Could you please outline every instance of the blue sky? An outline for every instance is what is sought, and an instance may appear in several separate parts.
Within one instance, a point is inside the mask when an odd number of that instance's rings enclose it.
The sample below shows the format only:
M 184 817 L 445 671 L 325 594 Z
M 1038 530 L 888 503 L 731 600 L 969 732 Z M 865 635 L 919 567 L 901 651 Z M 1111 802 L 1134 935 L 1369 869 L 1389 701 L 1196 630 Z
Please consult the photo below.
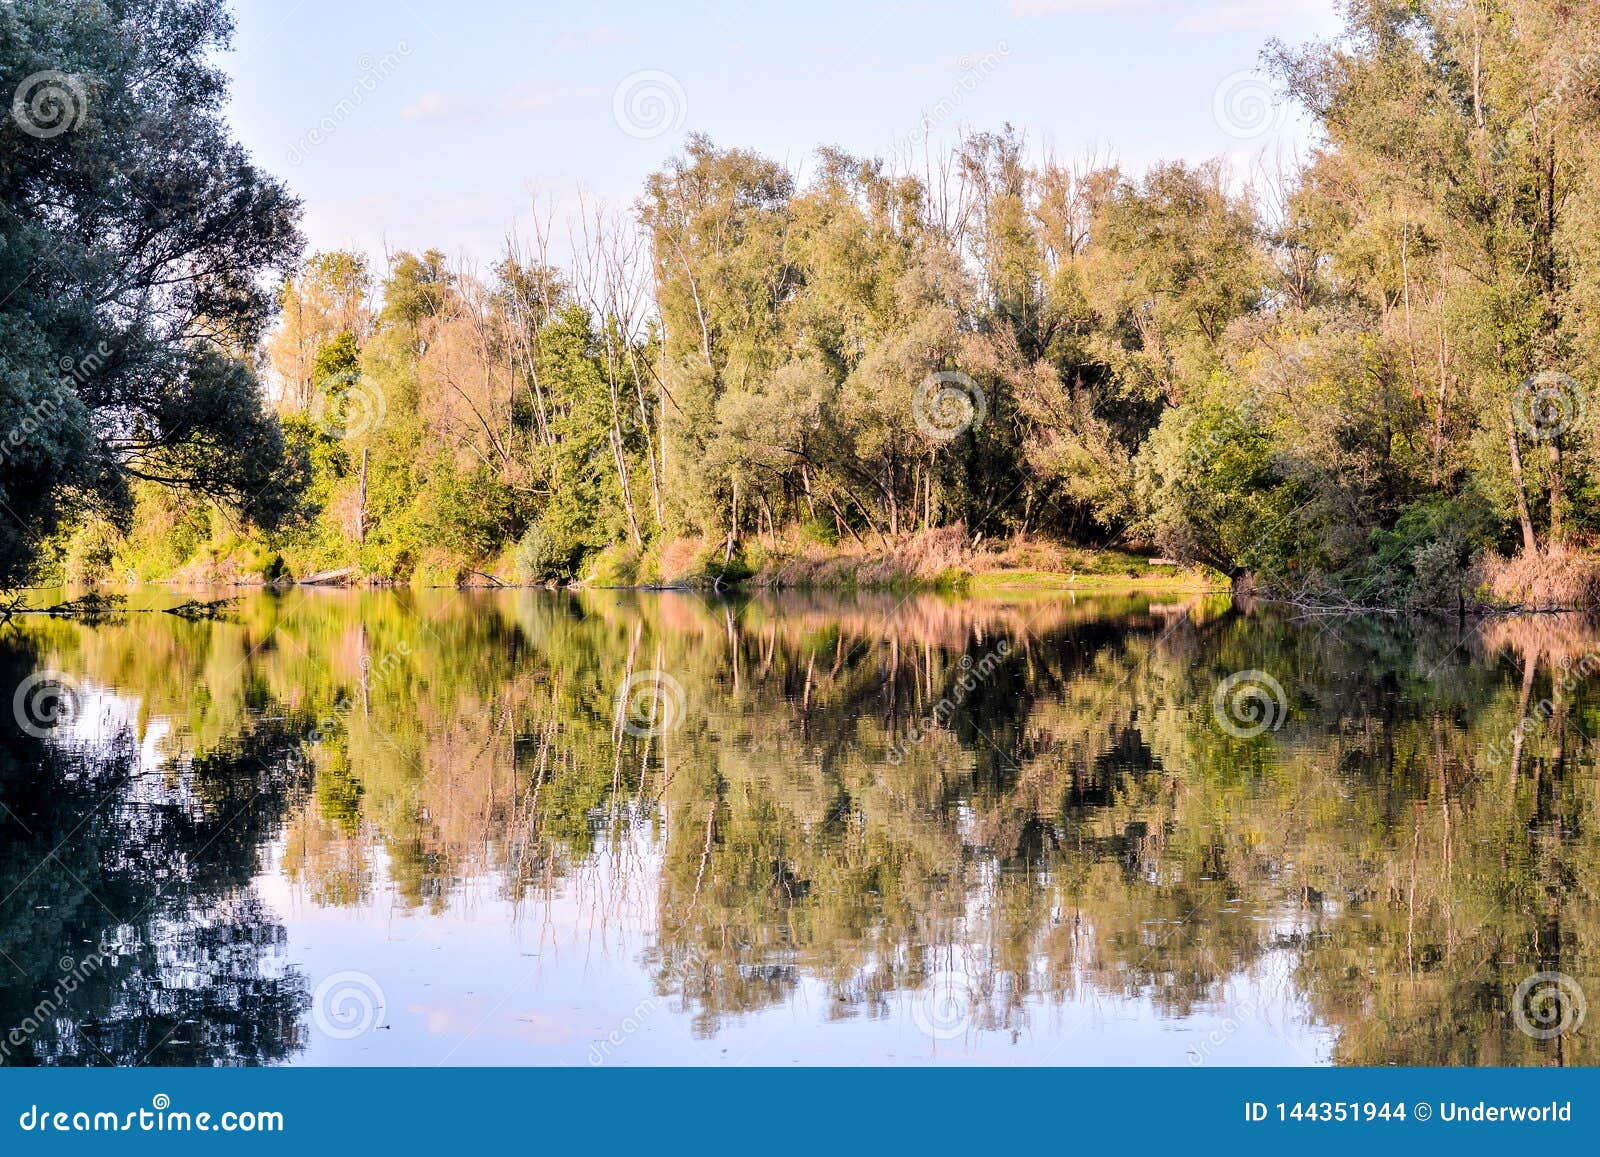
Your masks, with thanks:
M 313 248 L 350 246 L 371 251 L 431 246 L 484 263 L 516 218 L 526 222 L 536 195 L 563 220 L 580 192 L 621 209 L 691 130 L 803 166 L 821 143 L 879 155 L 910 147 L 923 132 L 934 152 L 964 129 L 988 129 L 1011 121 L 1035 147 L 1069 157 L 1093 150 L 1138 170 L 1158 159 L 1230 155 L 1238 166 L 1304 138 L 1303 128 L 1287 110 L 1252 103 L 1266 88 L 1248 75 L 1269 36 L 1295 42 L 1336 30 L 1333 0 L 1000 0 L 990 4 L 865 0 L 776 5 L 699 0 L 674 5 L 517 3 L 509 0 L 235 0 L 236 48 L 221 61 L 234 78 L 231 122 L 262 165 L 287 180 L 306 202 L 305 230 Z

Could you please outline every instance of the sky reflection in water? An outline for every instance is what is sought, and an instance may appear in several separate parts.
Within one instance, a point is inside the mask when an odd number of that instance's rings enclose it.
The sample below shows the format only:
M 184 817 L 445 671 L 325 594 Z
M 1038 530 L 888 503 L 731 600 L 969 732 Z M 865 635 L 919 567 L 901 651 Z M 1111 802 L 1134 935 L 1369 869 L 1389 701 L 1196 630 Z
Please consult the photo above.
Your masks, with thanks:
M 110 622 L 19 619 L 0 642 L 5 687 L 23 691 L 0 761 L 0 1029 L 4 1063 L 83 1064 L 1539 1064 L 1592 1062 L 1580 1031 L 1542 1039 L 1518 1028 L 1516 987 L 1541 971 L 1597 992 L 1596 694 L 1581 665 L 1598 635 L 1576 618 L 1475 625 L 1304 621 L 1219 600 L 1071 599 L 1009 605 L 921 596 L 712 601 L 691 594 L 374 592 L 247 594 L 227 621 L 194 623 L 140 610 L 179 601 L 151 591 Z

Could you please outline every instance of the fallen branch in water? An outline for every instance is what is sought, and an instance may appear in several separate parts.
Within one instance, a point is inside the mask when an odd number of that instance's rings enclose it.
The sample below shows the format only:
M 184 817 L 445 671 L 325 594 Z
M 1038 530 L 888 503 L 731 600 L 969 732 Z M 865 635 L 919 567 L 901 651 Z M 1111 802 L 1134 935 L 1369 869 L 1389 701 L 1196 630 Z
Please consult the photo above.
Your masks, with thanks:
M 238 596 L 209 600 L 191 600 L 173 607 L 162 609 L 166 613 L 191 621 L 215 621 L 230 617 L 238 601 Z
M 102 595 L 92 592 L 74 600 L 69 600 L 35 612 L 53 617 L 69 617 L 92 621 L 102 620 L 126 613 L 126 597 L 119 595 Z
M 74 619 L 93 624 L 133 614 L 167 613 L 191 621 L 217 621 L 228 617 L 239 600 L 238 595 L 211 600 L 192 600 L 167 608 L 146 607 L 131 609 L 126 606 L 126 596 L 92 594 L 46 607 L 24 607 L 22 595 L 0 596 L 0 624 L 20 616 L 41 616 Z
M 1352 603 L 1331 606 L 1323 604 L 1298 602 L 1287 600 L 1262 600 L 1266 601 L 1279 601 L 1295 610 L 1296 614 L 1291 617 L 1293 621 L 1318 618 L 1355 616 L 1379 614 L 1392 616 L 1401 614 L 1401 611 L 1393 607 L 1360 605 Z
M 323 571 L 309 575 L 294 581 L 294 585 L 313 586 L 343 584 L 345 580 L 356 574 L 358 568 L 352 567 L 343 567 L 338 569 Z

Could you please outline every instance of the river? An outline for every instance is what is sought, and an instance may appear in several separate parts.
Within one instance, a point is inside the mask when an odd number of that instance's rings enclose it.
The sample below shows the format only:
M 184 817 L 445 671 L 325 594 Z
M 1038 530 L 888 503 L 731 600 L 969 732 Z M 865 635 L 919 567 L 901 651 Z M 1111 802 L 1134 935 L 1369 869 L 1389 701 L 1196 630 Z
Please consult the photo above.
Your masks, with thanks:
M 1574 617 L 1477 622 L 1310 618 L 1210 597 L 980 601 L 881 594 L 717 599 L 686 592 L 249 591 L 214 622 L 161 614 L 184 596 L 146 587 L 102 620 L 20 617 L 0 631 L 0 686 L 12 693 L 0 785 L 0 1063 L 198 1065 L 1106 1064 L 1205 1065 L 1594 1063 L 1578 1027 L 1600 972 L 1596 628 Z

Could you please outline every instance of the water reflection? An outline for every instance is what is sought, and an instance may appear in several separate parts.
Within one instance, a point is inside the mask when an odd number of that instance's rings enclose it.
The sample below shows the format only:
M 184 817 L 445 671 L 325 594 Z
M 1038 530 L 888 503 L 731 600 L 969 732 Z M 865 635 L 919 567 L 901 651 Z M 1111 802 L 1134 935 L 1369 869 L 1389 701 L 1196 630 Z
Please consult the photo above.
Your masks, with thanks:
M 1597 988 L 1596 710 L 1595 627 L 1570 619 L 1448 625 L 1296 620 L 1208 599 L 1180 605 L 1110 599 L 1001 605 L 927 597 L 713 601 L 690 595 L 295 591 L 246 597 L 226 622 L 190 622 L 140 610 L 93 626 L 42 617 L 17 620 L 0 640 L 5 688 L 53 673 L 67 709 L 8 728 L 0 756 L 0 1007 L 0 1059 L 12 1064 L 969 1062 L 1592 1064 L 1574 999 Z M 1254 735 L 1218 725 L 1217 685 L 1240 671 L 1266 674 L 1282 691 L 1281 713 Z M 1562 973 L 1568 1032 L 1543 1033 L 1538 991 L 1518 1004 L 1517 986 L 1537 973 Z

